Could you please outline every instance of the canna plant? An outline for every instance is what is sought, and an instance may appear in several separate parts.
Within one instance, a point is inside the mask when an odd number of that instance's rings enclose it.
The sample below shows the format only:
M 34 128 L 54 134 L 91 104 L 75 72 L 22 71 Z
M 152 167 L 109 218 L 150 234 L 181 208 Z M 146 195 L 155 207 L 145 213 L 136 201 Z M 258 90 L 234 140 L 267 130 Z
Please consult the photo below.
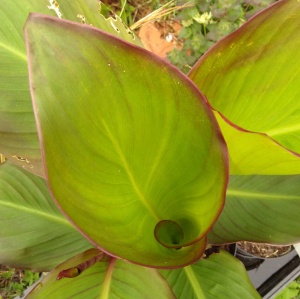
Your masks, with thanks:
M 300 241 L 300 183 L 300 139 L 299 135 L 300 87 L 300 63 L 299 50 L 300 2 L 296 0 L 281 0 L 255 16 L 237 30 L 213 46 L 196 64 L 187 76 L 165 61 L 144 49 L 139 39 L 116 18 L 105 19 L 101 14 L 101 4 L 98 0 L 58 1 L 35 0 L 17 1 L 3 0 L 1 4 L 0 55 L 0 151 L 7 159 L 0 166 L 0 208 L 0 262 L 9 265 L 50 272 L 25 298 L 260 298 L 241 263 L 224 250 L 207 256 L 204 250 L 212 244 L 223 244 L 244 240 L 277 244 L 292 244 Z

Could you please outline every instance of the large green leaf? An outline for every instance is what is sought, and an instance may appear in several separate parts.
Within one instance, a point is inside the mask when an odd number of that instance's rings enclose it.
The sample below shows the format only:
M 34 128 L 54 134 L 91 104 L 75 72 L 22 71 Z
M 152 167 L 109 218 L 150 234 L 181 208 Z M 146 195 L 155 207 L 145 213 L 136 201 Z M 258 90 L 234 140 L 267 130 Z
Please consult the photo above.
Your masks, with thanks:
M 228 187 L 225 207 L 221 215 L 208 236 L 210 243 L 218 244 L 238 241 L 243 240 L 258 242 L 278 244 L 294 244 L 300 242 L 300 224 L 299 220 L 300 210 L 300 175 L 296 176 L 232 176 Z
M 48 271 L 66 259 L 82 251 L 92 247 L 92 245 L 82 237 L 64 217 L 54 204 L 51 198 L 44 180 L 8 162 L 0 165 L 0 242 L 0 263 L 16 267 L 21 267 L 30 268 L 39 271 Z
M 0 30 L 0 134 L 0 152 L 13 162 L 37 174 L 43 175 L 44 170 L 41 162 L 40 149 L 29 91 L 27 61 L 22 29 L 29 12 L 34 7 L 33 2 L 38 11 L 44 12 L 48 10 L 46 5 L 41 3 L 44 1 L 18 1 L 2 0 L 0 14 L 1 21 Z
M 73 267 L 77 267 L 77 265 L 83 263 L 99 254 L 99 250 L 91 249 L 61 264 L 52 271 L 36 286 L 34 290 L 29 293 L 26 299 L 43 299 L 47 298 L 64 299 L 68 298 L 77 299 L 87 298 L 112 299 L 124 298 L 137 299 L 154 299 L 169 299 L 176 298 L 164 278 L 159 274 L 157 270 L 143 267 L 112 258 L 108 261 L 101 261 L 95 264 L 83 272 L 80 276 L 73 278 L 63 278 L 58 281 L 57 277 L 60 271 Z
M 124 27 L 119 19 L 109 18 L 107 21 L 103 16 L 98 13 L 99 5 L 99 0 L 78 0 L 74 1 L 64 0 L 59 0 L 59 6 L 56 11 L 47 7 L 51 7 L 55 8 L 55 1 L 41 0 L 1 0 L 1 5 L 0 16 L 1 20 L 0 29 L 0 137 L 0 152 L 4 154 L 9 160 L 27 170 L 40 176 L 44 176 L 44 170 L 41 160 L 40 149 L 29 90 L 27 63 L 25 44 L 23 38 L 23 28 L 26 20 L 30 12 L 39 12 L 55 16 L 59 11 L 64 18 L 80 22 L 84 21 L 88 24 L 98 27 L 138 45 L 142 45 L 140 41 Z
M 162 269 L 161 273 L 167 280 L 171 286 L 175 294 L 177 299 L 225 299 L 229 298 L 244 299 L 250 299 L 261 298 L 251 283 L 246 271 L 242 263 L 234 257 L 225 251 L 220 251 L 222 252 L 213 254 L 206 259 L 201 259 L 200 261 L 193 265 L 180 269 L 166 271 Z
M 246 159 L 242 168 L 232 168 L 232 174 L 267 174 L 271 172 L 275 174 L 300 174 L 300 159 L 296 160 L 296 156 L 290 152 L 284 153 L 284 148 L 299 154 L 300 150 L 300 127 L 299 123 L 300 111 L 300 51 L 300 2 L 296 0 L 282 0 L 257 15 L 239 29 L 219 42 L 204 55 L 190 72 L 189 76 L 206 96 L 212 107 L 223 115 L 236 130 L 235 138 L 227 132 L 228 123 L 220 123 L 225 139 L 235 151 L 230 151 L 230 155 L 234 162 Z M 253 147 L 254 143 L 257 147 L 249 158 L 247 151 L 248 147 Z M 247 132 L 241 132 L 240 128 L 252 132 L 261 133 L 266 135 L 257 134 L 255 141 L 255 133 L 250 136 Z M 257 169 L 253 169 L 253 163 L 258 165 L 260 161 Z M 276 149 L 279 145 L 284 146 L 282 150 Z M 263 171 L 267 161 L 267 172 Z M 278 144 L 271 142 L 270 138 L 274 139 Z M 294 165 L 288 162 L 294 160 Z M 297 166 L 298 171 L 294 171 Z
M 205 235 L 222 210 L 227 178 L 227 151 L 213 114 L 199 92 L 188 78 L 168 64 L 145 50 L 133 46 L 94 28 L 33 13 L 26 25 L 26 30 L 32 91 L 49 182 L 56 200 L 68 216 L 94 244 L 114 255 L 145 265 L 164 267 L 177 267 L 197 260 L 205 248 Z

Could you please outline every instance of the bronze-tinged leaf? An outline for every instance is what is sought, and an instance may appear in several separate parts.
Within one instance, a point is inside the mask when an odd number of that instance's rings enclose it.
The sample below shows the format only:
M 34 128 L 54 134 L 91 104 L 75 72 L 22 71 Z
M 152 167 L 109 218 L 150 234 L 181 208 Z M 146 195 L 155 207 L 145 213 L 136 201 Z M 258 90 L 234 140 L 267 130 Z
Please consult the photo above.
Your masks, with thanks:
M 204 94 L 211 105 L 217 112 L 220 126 L 229 149 L 231 168 L 231 174 L 237 175 L 242 174 L 281 175 L 300 174 L 300 127 L 299 123 L 300 115 L 300 50 L 300 2 L 296 0 L 283 0 L 277 2 L 255 16 L 234 32 L 220 41 L 201 57 L 188 75 Z
M 32 95 L 49 185 L 56 201 L 73 224 L 94 244 L 103 251 L 141 265 L 164 268 L 174 268 L 189 264 L 199 259 L 205 248 L 206 241 L 205 237 L 222 210 L 228 176 L 227 149 L 214 116 L 203 96 L 188 78 L 168 63 L 147 51 L 90 26 L 75 23 L 37 14 L 31 14 L 25 27 Z M 155 235 L 155 229 L 159 223 L 174 223 L 178 229 L 167 225 Z M 170 243 L 174 239 L 176 248 Z

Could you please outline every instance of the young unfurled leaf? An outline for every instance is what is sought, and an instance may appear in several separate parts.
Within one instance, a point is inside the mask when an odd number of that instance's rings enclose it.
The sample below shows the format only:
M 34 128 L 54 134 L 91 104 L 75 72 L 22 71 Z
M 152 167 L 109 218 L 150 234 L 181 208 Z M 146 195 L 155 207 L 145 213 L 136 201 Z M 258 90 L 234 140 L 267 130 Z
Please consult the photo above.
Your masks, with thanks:
M 175 299 L 173 292 L 167 282 L 156 269 L 152 269 L 139 266 L 120 260 L 113 258 L 103 259 L 95 263 L 82 272 L 80 276 L 69 279 L 63 279 L 57 280 L 58 274 L 64 269 L 74 269 L 80 264 L 99 256 L 100 251 L 94 248 L 84 252 L 66 261 L 58 266 L 45 276 L 39 284 L 28 295 L 25 299 L 34 299 L 57 298 L 61 299 L 70 298 L 74 299 L 91 298 L 107 298 L 154 299 Z M 72 274 L 76 273 L 76 269 Z
M 95 256 L 88 260 L 74 267 L 60 271 L 57 277 L 57 280 L 59 280 L 63 278 L 72 278 L 76 277 L 82 273 L 84 271 L 95 264 L 96 263 L 102 260 L 105 256 L 105 254 L 103 253 L 98 254 L 100 255 Z

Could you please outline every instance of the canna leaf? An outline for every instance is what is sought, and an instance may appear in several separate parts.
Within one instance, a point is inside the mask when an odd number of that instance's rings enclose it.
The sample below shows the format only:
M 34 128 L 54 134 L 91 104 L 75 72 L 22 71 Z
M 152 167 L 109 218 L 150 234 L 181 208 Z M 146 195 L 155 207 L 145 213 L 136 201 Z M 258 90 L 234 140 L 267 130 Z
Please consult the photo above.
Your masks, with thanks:
M 175 294 L 177 299 L 213 299 L 236 298 L 250 299 L 261 298 L 252 284 L 242 263 L 226 251 L 222 251 L 219 253 L 215 253 L 211 255 L 206 259 L 202 259 L 193 265 L 180 269 L 165 271 L 167 270 L 161 270 L 162 275 L 167 279 Z
M 175 299 L 174 294 L 165 280 L 155 269 L 146 268 L 131 264 L 121 260 L 117 260 L 113 258 L 97 262 L 83 272 L 79 277 L 75 277 L 71 279 L 65 279 L 57 280 L 57 275 L 64 269 L 68 268 L 73 269 L 76 265 L 92 259 L 102 254 L 97 249 L 91 249 L 76 256 L 58 266 L 45 277 L 28 295 L 25 299 L 41 299 L 48 298 L 63 299 L 67 298 L 78 299 L 84 298 L 119 299 L 123 298 L 138 299 L 142 298 L 147 299 Z
M 227 179 L 227 150 L 214 117 L 205 100 L 189 79 L 169 64 L 143 49 L 131 45 L 92 27 L 32 13 L 25 27 L 32 92 L 49 185 L 56 200 L 67 216 L 97 247 L 111 254 L 142 265 L 166 268 L 178 267 L 198 260 L 205 248 L 205 236 L 222 210 Z
M 231 170 L 231 174 L 300 174 L 300 127 L 299 123 L 300 109 L 299 92 L 300 78 L 300 56 L 299 52 L 300 42 L 299 34 L 300 20 L 300 2 L 296 0 L 283 0 L 277 2 L 254 17 L 233 33 L 226 37 L 209 50 L 198 62 L 188 75 L 205 95 L 213 108 L 226 120 L 219 123 L 230 151 L 230 160 L 234 166 Z M 249 157 L 249 148 L 253 149 Z M 243 161 L 241 166 L 238 164 Z
M 29 268 L 36 271 L 48 271 L 54 268 L 58 264 L 76 254 L 93 246 L 79 234 L 71 224 L 64 217 L 53 202 L 46 184 L 45 180 L 34 175 L 14 165 L 11 162 L 7 161 L 0 165 L 0 212 L 1 216 L 0 221 L 0 263 L 14 267 L 18 267 Z
M 275 172 L 282 175 L 291 174 L 299 174 L 299 157 L 290 151 L 287 150 L 271 138 L 264 134 L 251 132 L 237 127 L 229 123 L 217 112 L 215 112 L 216 120 L 217 118 L 219 124 L 222 129 L 222 133 L 227 143 L 230 159 L 230 174 L 240 174 L 249 175 L 258 173 L 260 174 L 271 175 Z
M 295 244 L 300 242 L 300 225 L 299 221 L 300 207 L 300 195 L 299 174 L 292 176 L 231 176 L 226 198 L 226 203 L 223 212 L 214 226 L 208 236 L 210 244 L 232 243 L 237 241 L 246 240 L 256 242 L 279 244 Z
M 27 61 L 24 39 L 22 30 L 29 12 L 34 6 L 40 11 L 44 13 L 48 10 L 46 6 L 42 4 L 42 1 L 18 1 L 2 0 L 0 15 L 1 19 L 0 32 L 0 136 L 0 152 L 6 156 L 12 162 L 38 175 L 43 176 L 44 171 L 41 159 L 40 149 L 32 106 L 29 89 Z
M 0 96 L 1 100 L 0 105 L 0 152 L 6 156 L 8 160 L 21 167 L 29 171 L 42 177 L 46 176 L 42 165 L 40 149 L 29 89 L 28 73 L 26 51 L 23 36 L 23 28 L 26 20 L 30 12 L 38 12 L 55 16 L 59 15 L 64 18 L 78 22 L 86 22 L 109 32 L 123 38 L 128 41 L 141 46 L 141 43 L 135 35 L 123 26 L 122 22 L 117 17 L 106 19 L 98 12 L 100 5 L 98 0 L 79 0 L 75 1 L 61 0 L 32 0 L 20 1 L 2 0 L 0 15 L 1 19 L 0 30 Z

